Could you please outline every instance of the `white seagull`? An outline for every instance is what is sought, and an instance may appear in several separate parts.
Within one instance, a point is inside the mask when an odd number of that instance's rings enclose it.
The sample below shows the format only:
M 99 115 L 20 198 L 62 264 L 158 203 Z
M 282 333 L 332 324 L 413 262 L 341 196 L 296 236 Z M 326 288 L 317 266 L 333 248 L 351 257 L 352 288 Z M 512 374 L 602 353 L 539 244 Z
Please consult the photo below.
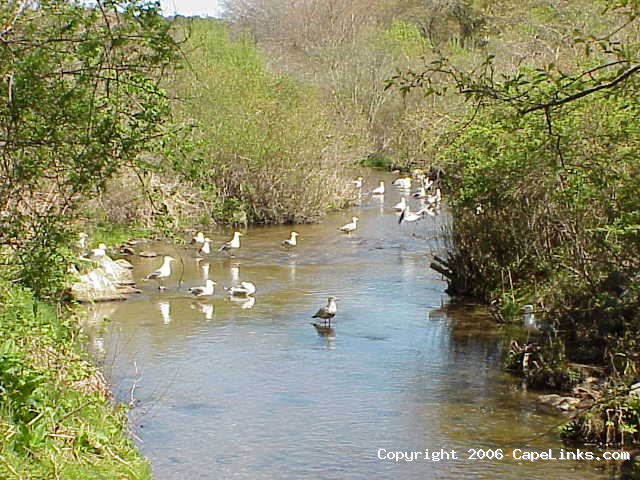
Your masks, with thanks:
M 256 291 L 255 285 L 251 282 L 243 281 L 238 285 L 230 287 L 227 291 L 228 294 L 232 296 L 248 296 L 253 295 Z
M 223 251 L 231 249 L 236 249 L 240 248 L 240 238 L 243 234 L 239 232 L 235 231 L 233 237 L 229 242 L 224 243 L 219 249 L 219 251 Z
M 89 258 L 94 259 L 103 257 L 106 255 L 106 251 L 107 247 L 104 243 L 100 243 L 96 249 L 92 249 L 89 255 Z
M 526 331 L 528 335 L 532 333 L 536 334 L 540 333 L 541 329 L 540 325 L 533 312 L 534 308 L 532 304 L 529 304 L 522 307 L 523 313 L 523 324 Z
M 423 208 L 415 212 L 411 212 L 408 205 L 402 212 L 397 223 L 401 224 L 404 220 L 404 222 L 414 222 L 419 220 L 423 218 L 423 214 L 427 212 L 428 208 Z
M 351 222 L 346 224 L 341 227 L 337 228 L 337 230 L 341 231 L 348 234 L 356 230 L 357 226 L 357 223 L 359 219 L 358 217 L 352 217 L 352 221 Z
M 296 237 L 300 235 L 296 232 L 294 231 L 290 233 L 290 238 L 283 241 L 282 244 L 287 247 L 293 247 L 297 245 L 297 241 Z
M 159 284 L 158 288 L 164 291 L 165 287 L 161 283 L 162 279 L 167 278 L 171 275 L 171 262 L 175 261 L 174 257 L 168 256 L 164 256 L 163 262 L 162 266 L 158 269 L 150 273 L 144 277 L 145 280 L 149 280 L 153 279 L 157 280 Z
M 202 231 L 198 231 L 195 237 L 194 236 L 190 242 L 192 244 L 196 243 L 197 244 L 203 244 L 205 241 L 205 237 Z
M 358 178 L 352 181 L 352 185 L 357 189 L 361 189 L 363 184 L 363 177 L 358 177 Z
M 211 241 L 209 238 L 204 238 L 202 245 L 197 253 L 202 256 L 206 256 L 210 255 L 211 251 L 210 245 Z
M 84 232 L 80 232 L 78 235 L 79 239 L 78 241 L 78 245 L 80 249 L 83 253 L 87 248 L 87 244 L 88 234 Z
M 204 286 L 191 287 L 188 291 L 191 294 L 197 297 L 204 296 L 209 296 L 213 295 L 216 283 L 214 280 L 207 279 Z
M 385 191 L 385 188 L 384 181 L 380 181 L 380 182 L 379 186 L 373 189 L 372 192 L 373 195 L 384 195 Z
M 337 311 L 337 306 L 336 302 L 338 299 L 334 296 L 329 296 L 327 306 L 320 307 L 320 308 L 312 318 L 319 318 L 323 319 L 324 326 L 326 327 L 328 321 L 328 327 L 330 328 L 331 319 L 336 315 Z M 314 326 L 318 327 L 318 324 L 313 323 Z
M 398 203 L 394 205 L 394 208 L 395 210 L 400 212 L 404 210 L 407 206 L 406 199 L 405 197 L 401 197 L 401 199 Z
M 426 199 L 427 203 L 432 204 L 436 204 L 440 203 L 442 196 L 440 188 L 437 188 L 435 193 L 436 194 L 427 196 Z
M 411 187 L 411 179 L 410 177 L 407 177 L 403 178 L 399 178 L 393 181 L 392 184 L 397 187 L 401 189 L 410 189 Z

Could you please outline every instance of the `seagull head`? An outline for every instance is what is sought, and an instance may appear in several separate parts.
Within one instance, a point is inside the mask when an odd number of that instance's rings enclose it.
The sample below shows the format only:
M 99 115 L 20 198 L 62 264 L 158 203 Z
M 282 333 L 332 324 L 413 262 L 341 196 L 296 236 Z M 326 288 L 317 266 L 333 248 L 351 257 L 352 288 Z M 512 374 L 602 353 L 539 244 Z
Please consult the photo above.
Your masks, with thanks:
M 295 237 L 299 236 L 299 233 L 298 233 L 294 231 L 290 233 L 291 237 Z
M 521 309 L 525 314 L 529 314 L 533 313 L 534 307 L 533 309 L 533 305 L 529 304 L 528 305 L 524 305 Z
M 357 217 L 352 217 L 352 221 L 353 223 L 357 223 L 358 220 L 359 222 L 359 218 Z

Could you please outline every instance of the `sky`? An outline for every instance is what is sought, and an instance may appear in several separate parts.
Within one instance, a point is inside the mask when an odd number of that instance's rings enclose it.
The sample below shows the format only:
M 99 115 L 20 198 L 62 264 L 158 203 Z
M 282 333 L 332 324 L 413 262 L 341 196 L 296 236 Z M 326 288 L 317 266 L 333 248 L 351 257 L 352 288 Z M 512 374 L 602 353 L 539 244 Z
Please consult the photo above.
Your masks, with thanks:
M 218 16 L 220 12 L 217 0 L 160 0 L 163 15 L 170 16 L 177 14 L 185 16 Z

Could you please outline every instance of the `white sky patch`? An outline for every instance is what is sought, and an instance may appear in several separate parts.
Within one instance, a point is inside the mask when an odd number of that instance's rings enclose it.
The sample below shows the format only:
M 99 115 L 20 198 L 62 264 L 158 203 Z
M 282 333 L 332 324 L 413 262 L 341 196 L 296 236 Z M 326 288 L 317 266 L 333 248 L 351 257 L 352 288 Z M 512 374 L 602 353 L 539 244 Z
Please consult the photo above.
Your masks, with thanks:
M 220 9 L 217 0 L 160 0 L 163 15 L 168 16 L 178 15 L 189 16 L 204 16 L 216 17 L 220 15 Z

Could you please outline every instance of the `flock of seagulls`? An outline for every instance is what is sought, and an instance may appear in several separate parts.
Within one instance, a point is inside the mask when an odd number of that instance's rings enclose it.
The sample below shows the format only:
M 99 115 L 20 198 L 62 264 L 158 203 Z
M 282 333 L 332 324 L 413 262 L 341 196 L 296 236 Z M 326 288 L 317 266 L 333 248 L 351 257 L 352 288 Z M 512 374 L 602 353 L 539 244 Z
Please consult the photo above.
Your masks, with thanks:
M 420 172 L 414 173 L 412 177 L 399 178 L 391 182 L 393 186 L 406 193 L 394 207 L 395 211 L 399 213 L 399 223 L 408 222 L 417 222 L 427 215 L 436 216 L 442 196 L 439 187 L 432 191 L 433 182 Z M 249 302 L 252 306 L 255 301 L 256 285 L 249 281 L 239 281 L 238 266 L 232 269 L 232 285 L 224 289 L 227 296 L 233 300 Z M 337 313 L 337 298 L 329 295 L 326 306 L 321 306 L 311 318 L 319 321 L 311 323 L 319 333 L 326 334 L 332 332 L 331 321 Z M 215 296 L 217 282 L 209 278 L 209 264 L 205 262 L 202 266 L 203 285 L 191 287 L 187 291 L 189 295 L 198 298 Z M 166 290 L 164 283 L 172 274 L 172 264 L 176 259 L 166 254 L 159 268 L 147 274 L 143 279 L 156 281 L 160 290 Z M 189 241 L 195 250 L 195 258 L 198 262 L 212 255 L 212 240 L 200 231 Z M 235 231 L 231 239 L 219 246 L 218 251 L 231 253 L 241 248 L 242 233 Z M 411 211 L 407 198 L 414 180 L 419 182 L 419 188 L 412 194 L 412 198 L 419 199 L 422 205 L 416 212 Z M 353 216 L 351 221 L 336 229 L 348 235 L 352 234 L 358 227 L 359 217 Z M 281 242 L 282 248 L 291 249 L 297 247 L 299 234 L 291 230 L 290 236 Z M 370 194 L 383 198 L 386 190 L 384 181 L 380 181 L 378 186 L 372 189 Z M 107 248 L 103 243 L 90 252 L 92 257 L 104 256 Z M 362 195 L 363 178 L 359 177 L 351 182 L 358 194 Z M 81 232 L 78 243 L 84 251 L 87 246 L 87 235 Z

